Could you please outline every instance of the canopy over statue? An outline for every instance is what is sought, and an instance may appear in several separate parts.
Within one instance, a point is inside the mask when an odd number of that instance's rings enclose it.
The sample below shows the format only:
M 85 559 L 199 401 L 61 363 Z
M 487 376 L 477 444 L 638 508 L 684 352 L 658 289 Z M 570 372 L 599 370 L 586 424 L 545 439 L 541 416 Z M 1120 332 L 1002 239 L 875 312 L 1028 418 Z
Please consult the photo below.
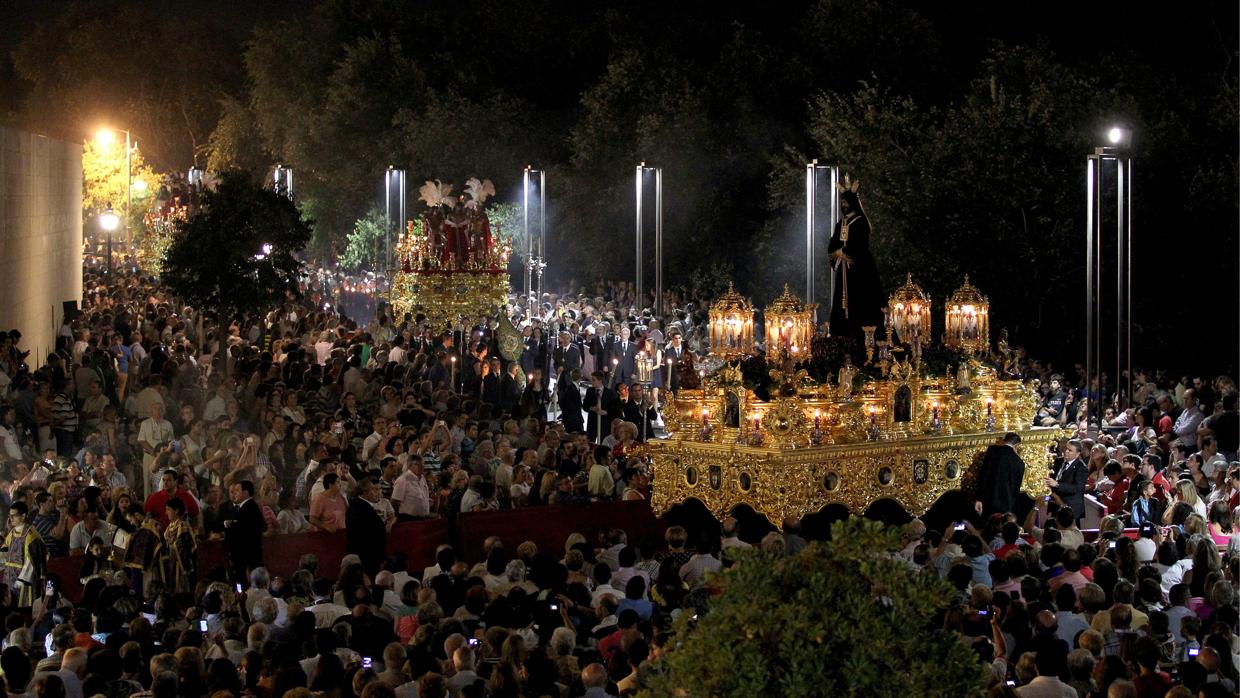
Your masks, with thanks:
M 841 219 L 835 226 L 828 250 L 833 279 L 833 299 L 829 326 L 833 335 L 862 337 L 862 326 L 878 327 L 883 325 L 884 294 L 876 263 L 870 248 L 871 227 L 858 196 L 860 185 L 859 179 L 850 181 L 846 174 L 843 184 L 839 186 Z

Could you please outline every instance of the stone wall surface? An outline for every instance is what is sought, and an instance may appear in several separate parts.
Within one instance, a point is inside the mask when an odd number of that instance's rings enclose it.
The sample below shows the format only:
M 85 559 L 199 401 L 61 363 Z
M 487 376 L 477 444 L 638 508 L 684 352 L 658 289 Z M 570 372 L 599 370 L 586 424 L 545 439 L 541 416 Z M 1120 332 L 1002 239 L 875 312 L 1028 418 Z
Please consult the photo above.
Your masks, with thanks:
M 22 334 L 21 346 L 31 352 L 28 361 L 32 369 L 42 364 L 55 343 L 56 332 L 62 321 L 64 301 L 80 301 L 82 294 L 82 146 L 0 125 L 0 330 L 19 329 Z

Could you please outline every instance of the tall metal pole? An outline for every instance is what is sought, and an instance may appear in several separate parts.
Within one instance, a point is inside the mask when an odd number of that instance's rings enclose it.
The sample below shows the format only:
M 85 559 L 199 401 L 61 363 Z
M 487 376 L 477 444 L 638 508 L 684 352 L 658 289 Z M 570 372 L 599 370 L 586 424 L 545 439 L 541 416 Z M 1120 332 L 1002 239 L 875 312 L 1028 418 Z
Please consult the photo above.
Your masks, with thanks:
M 839 167 L 835 165 L 820 165 L 815 158 L 806 167 L 806 303 L 818 303 L 818 297 L 816 272 L 817 256 L 817 208 L 818 172 L 824 170 L 828 173 L 830 195 L 828 199 L 826 233 L 829 239 L 840 216 L 838 196 L 836 192 L 839 181 Z M 828 274 L 826 282 L 825 303 L 820 304 L 826 311 L 829 318 L 833 294 L 833 276 Z M 818 308 L 815 308 L 813 321 L 816 327 L 818 321 Z
M 1125 219 L 1123 203 L 1125 199 L 1125 171 L 1122 159 L 1116 159 L 1117 212 L 1116 219 L 1116 299 L 1115 316 L 1116 328 L 1114 385 L 1117 393 L 1117 409 L 1125 409 L 1125 399 L 1120 389 L 1124 384 L 1124 375 L 1122 371 L 1124 364 L 1123 351 L 1124 353 L 1125 289 L 1124 277 L 1125 273 Z
M 397 231 L 404 230 L 407 218 L 407 198 L 406 175 L 406 170 L 398 169 L 399 177 L 399 217 L 397 221 Z M 390 270 L 393 265 L 393 260 L 389 254 L 388 266 Z
M 639 307 L 642 301 L 643 284 L 642 279 L 643 275 L 642 262 L 642 209 L 644 161 L 636 167 L 635 183 L 636 189 L 636 253 L 635 257 L 636 263 L 635 285 L 636 299 Z
M 390 240 L 392 232 L 392 214 L 391 209 L 392 191 L 393 167 L 389 166 L 385 173 L 385 219 L 386 223 L 384 231 L 384 262 L 385 268 L 390 266 L 391 253 L 390 248 Z
M 539 262 L 538 287 L 538 296 L 541 300 L 543 289 L 542 278 L 542 274 L 545 269 L 547 253 L 546 252 L 546 219 L 545 215 L 546 205 L 546 174 L 545 170 L 539 170 L 539 202 L 540 207 L 539 216 L 540 235 L 539 242 Z
M 655 284 L 655 316 L 661 318 L 663 314 L 663 215 L 662 192 L 662 168 L 655 168 L 656 212 L 656 222 L 655 263 L 656 267 Z
M 1098 178 L 1098 159 L 1090 155 L 1087 159 L 1086 178 L 1087 217 L 1086 236 L 1086 306 L 1085 310 L 1086 322 L 1086 392 L 1090 389 L 1096 368 L 1095 356 L 1096 332 L 1094 292 L 1095 278 L 1095 259 L 1094 250 L 1096 230 L 1095 209 L 1095 189 Z M 1099 405 L 1088 404 L 1087 421 L 1087 432 L 1096 433 L 1094 415 L 1100 414 Z
M 532 242 L 529 229 L 529 200 L 530 168 L 528 165 L 523 172 L 523 233 L 526 245 L 524 280 L 524 297 L 528 300 L 531 294 L 531 274 L 533 261 L 532 248 Z
M 127 181 L 125 221 L 125 230 L 127 247 L 127 251 L 132 251 L 132 240 L 130 222 L 132 207 L 132 156 L 130 132 L 126 129 L 126 159 Z
M 546 220 L 545 216 L 546 188 L 546 172 L 539 170 L 539 203 L 540 207 L 539 216 L 539 256 L 545 263 L 546 257 Z
M 1117 309 L 1117 363 L 1116 386 L 1124 388 L 1123 399 L 1117 407 L 1124 410 L 1132 403 L 1132 374 L 1131 313 L 1132 303 L 1131 288 L 1132 260 L 1131 237 L 1131 205 L 1133 184 L 1131 177 L 1131 159 L 1125 155 L 1116 157 L 1117 171 L 1117 289 L 1118 300 Z
M 814 219 L 816 199 L 817 158 L 806 165 L 806 258 L 806 303 L 813 303 L 815 296 L 815 286 Z

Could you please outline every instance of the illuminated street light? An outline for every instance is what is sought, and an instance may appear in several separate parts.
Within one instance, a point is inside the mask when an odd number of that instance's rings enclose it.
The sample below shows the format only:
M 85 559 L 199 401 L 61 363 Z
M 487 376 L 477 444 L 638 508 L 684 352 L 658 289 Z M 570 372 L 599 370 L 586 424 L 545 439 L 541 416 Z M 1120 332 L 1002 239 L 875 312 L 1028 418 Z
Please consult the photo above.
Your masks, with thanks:
M 825 171 L 829 179 L 828 185 L 829 189 L 826 226 L 828 239 L 833 235 L 834 228 L 840 217 L 839 200 L 836 192 L 840 177 L 839 167 L 835 165 L 820 165 L 816 159 L 806 164 L 806 221 L 807 225 L 806 236 L 806 303 L 817 303 L 817 296 L 815 272 L 816 262 L 816 243 L 817 195 L 819 175 L 820 170 Z M 833 288 L 829 288 L 826 296 L 829 302 L 834 297 Z M 817 307 L 814 308 L 813 322 L 817 325 Z
M 101 228 L 106 234 L 106 245 L 108 273 L 110 274 L 112 270 L 112 234 L 119 226 L 120 220 L 109 204 L 108 208 L 104 212 L 99 215 L 99 224 Z
M 541 298 L 542 288 L 542 275 L 546 265 L 547 253 L 545 249 L 546 237 L 545 215 L 546 193 L 546 169 L 535 169 L 528 165 L 523 172 L 522 225 L 526 243 L 526 251 L 524 281 L 524 293 L 526 298 L 534 297 Z M 538 207 L 538 234 L 537 253 L 530 232 L 530 210 L 531 188 L 537 186 Z M 538 175 L 537 185 L 533 184 L 533 175 Z
M 662 172 L 662 167 L 646 166 L 644 160 L 635 167 L 636 200 L 636 294 L 639 305 L 643 302 L 643 232 L 642 219 L 644 184 L 644 174 L 651 171 L 654 175 L 655 187 L 655 314 L 662 314 L 663 270 L 662 241 L 663 237 Z
M 1096 396 L 1105 395 L 1112 387 L 1120 397 L 1119 409 L 1127 408 L 1132 396 L 1132 225 L 1133 165 L 1129 150 L 1132 132 L 1116 125 L 1103 134 L 1110 145 L 1096 148 L 1087 157 L 1086 180 L 1086 371 L 1087 391 L 1097 382 Z M 1113 340 L 1103 329 L 1103 315 L 1108 309 L 1104 304 L 1104 284 L 1111 282 L 1115 284 L 1114 324 L 1115 330 Z M 1101 433 L 1103 404 L 1101 399 L 1090 399 L 1086 426 L 1091 434 Z M 1102 383 L 1104 341 L 1114 346 L 1114 387 Z M 1115 225 L 1114 244 L 1108 246 L 1103 224 Z M 1104 213 L 1111 213 L 1109 201 L 1114 196 L 1113 220 L 1104 220 Z M 1115 265 L 1105 265 L 1105 254 L 1114 253 Z M 1114 194 L 1110 192 L 1113 180 Z
M 115 231 L 119 224 L 120 220 L 110 207 L 99 216 L 100 227 L 108 233 Z
M 130 233 L 129 221 L 132 208 L 132 193 L 134 186 L 134 181 L 132 175 L 132 156 L 131 135 L 128 130 L 122 129 L 101 128 L 96 134 L 96 141 L 103 146 L 109 146 L 116 141 L 116 131 L 125 133 L 126 175 L 127 179 L 126 194 L 126 204 L 124 221 L 127 249 L 132 250 L 132 241 Z M 109 264 L 112 258 L 109 253 Z M 112 240 L 109 236 L 109 245 Z

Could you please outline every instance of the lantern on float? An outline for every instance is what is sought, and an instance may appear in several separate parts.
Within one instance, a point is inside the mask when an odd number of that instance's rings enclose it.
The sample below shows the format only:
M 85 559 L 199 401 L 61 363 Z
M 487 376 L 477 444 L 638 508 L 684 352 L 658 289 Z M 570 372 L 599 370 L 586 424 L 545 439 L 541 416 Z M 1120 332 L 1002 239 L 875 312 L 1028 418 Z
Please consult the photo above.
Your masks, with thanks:
M 910 273 L 905 284 L 895 291 L 890 297 L 885 311 L 887 326 L 894 331 L 896 338 L 902 343 L 912 348 L 914 356 L 919 356 L 923 345 L 930 340 L 931 320 L 931 300 L 924 290 L 913 281 Z
M 944 342 L 948 347 L 970 353 L 977 353 L 989 351 L 989 301 L 977 288 L 970 284 L 967 274 L 962 286 L 956 290 L 946 303 L 945 310 Z
M 753 325 L 753 308 L 750 302 L 734 290 L 733 285 L 729 283 L 728 291 L 715 302 L 709 311 L 710 353 L 725 360 L 730 360 L 752 355 L 754 350 Z
M 765 309 L 766 354 L 768 361 L 777 362 L 790 358 L 796 363 L 809 357 L 809 347 L 814 328 L 812 316 L 817 304 L 803 303 L 799 297 L 792 293 L 787 283 L 783 293 Z

